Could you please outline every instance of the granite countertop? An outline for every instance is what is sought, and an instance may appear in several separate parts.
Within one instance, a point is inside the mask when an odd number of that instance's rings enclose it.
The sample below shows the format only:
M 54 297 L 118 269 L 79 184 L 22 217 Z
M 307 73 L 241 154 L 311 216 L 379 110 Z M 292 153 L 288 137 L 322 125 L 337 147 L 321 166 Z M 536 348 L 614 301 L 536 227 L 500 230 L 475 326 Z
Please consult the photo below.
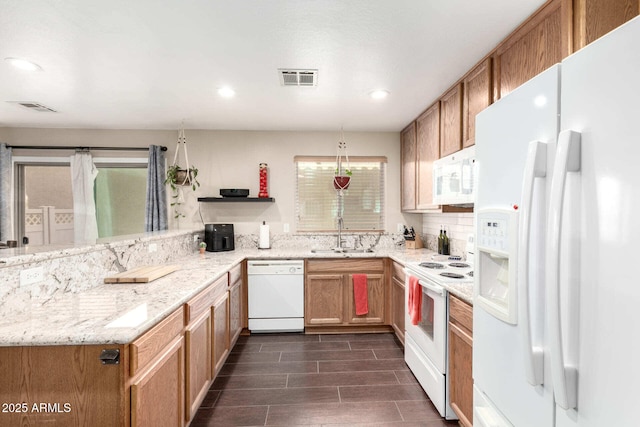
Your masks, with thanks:
M 328 254 L 315 254 L 306 249 L 238 249 L 231 252 L 195 254 L 173 263 L 180 264 L 180 270 L 149 283 L 131 284 L 97 284 L 88 290 L 62 296 L 45 302 L 35 301 L 19 313 L 0 317 L 0 346 L 98 344 L 128 344 L 149 329 L 245 259 L 320 258 L 355 258 L 388 257 L 401 264 L 426 260 L 433 252 L 425 249 L 417 250 L 402 249 L 377 251 L 372 253 Z M 472 303 L 472 285 L 455 284 L 444 287 L 467 302 Z

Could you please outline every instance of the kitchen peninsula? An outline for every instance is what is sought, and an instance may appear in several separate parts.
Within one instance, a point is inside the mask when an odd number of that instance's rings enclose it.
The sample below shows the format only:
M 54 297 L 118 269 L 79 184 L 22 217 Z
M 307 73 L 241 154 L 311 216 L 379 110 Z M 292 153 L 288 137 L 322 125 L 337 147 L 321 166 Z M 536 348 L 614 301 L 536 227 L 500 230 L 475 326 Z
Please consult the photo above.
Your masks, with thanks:
M 394 243 L 382 244 L 371 253 L 341 255 L 312 253 L 308 247 L 282 248 L 262 251 L 252 248 L 240 248 L 232 252 L 197 254 L 193 240 L 200 232 L 173 231 L 85 247 L 38 253 L 18 253 L 0 260 L 2 291 L 0 303 L 0 372 L 3 378 L 0 394 L 11 397 L 0 416 L 0 425 L 14 425 L 21 422 L 32 425 L 47 421 L 55 425 L 139 425 L 161 416 L 188 422 L 225 359 L 246 320 L 243 268 L 245 258 L 374 258 L 402 264 L 423 259 L 431 252 L 399 249 Z M 180 270 L 149 283 L 131 284 L 102 284 L 105 276 L 147 264 L 180 264 Z M 42 268 L 43 282 L 20 286 L 20 271 Z M 467 301 L 471 300 L 471 289 L 451 290 Z M 391 269 L 386 267 L 385 282 L 389 288 Z M 388 330 L 391 316 L 385 314 Z

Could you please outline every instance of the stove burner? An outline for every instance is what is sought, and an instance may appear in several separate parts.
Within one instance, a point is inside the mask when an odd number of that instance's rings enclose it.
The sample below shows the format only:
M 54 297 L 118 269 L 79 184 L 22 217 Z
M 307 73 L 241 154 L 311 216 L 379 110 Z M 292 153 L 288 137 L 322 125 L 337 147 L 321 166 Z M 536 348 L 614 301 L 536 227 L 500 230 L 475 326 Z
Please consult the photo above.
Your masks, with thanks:
M 442 272 L 444 273 L 440 273 L 441 276 L 449 278 L 458 279 L 463 279 L 464 277 L 464 276 L 460 274 L 447 272 Z
M 449 263 L 450 268 L 451 267 L 460 268 L 466 268 L 470 267 L 470 265 L 466 263 L 458 262 L 451 262 L 453 263 Z
M 473 277 L 474 277 L 474 273 L 473 271 L 469 271 L 471 272 L 467 273 L 468 276 Z
M 418 265 L 421 267 L 432 269 L 441 269 L 445 268 L 445 265 L 439 263 L 431 262 L 423 262 Z

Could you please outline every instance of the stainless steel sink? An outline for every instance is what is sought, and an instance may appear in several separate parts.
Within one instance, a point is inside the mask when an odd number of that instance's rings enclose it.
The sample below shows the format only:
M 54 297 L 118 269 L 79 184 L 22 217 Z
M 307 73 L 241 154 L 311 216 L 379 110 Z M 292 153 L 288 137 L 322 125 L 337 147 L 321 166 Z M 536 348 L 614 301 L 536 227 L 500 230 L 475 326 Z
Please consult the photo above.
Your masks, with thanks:
M 370 248 L 364 249 L 366 248 L 357 248 L 359 249 L 351 248 L 331 248 L 327 249 L 312 249 L 311 251 L 312 253 L 327 254 L 333 253 L 338 254 L 342 253 L 346 254 L 353 253 L 371 253 L 374 251 Z
M 372 249 L 368 248 L 361 248 L 357 249 L 342 249 L 342 252 L 345 253 L 372 253 L 373 251 Z

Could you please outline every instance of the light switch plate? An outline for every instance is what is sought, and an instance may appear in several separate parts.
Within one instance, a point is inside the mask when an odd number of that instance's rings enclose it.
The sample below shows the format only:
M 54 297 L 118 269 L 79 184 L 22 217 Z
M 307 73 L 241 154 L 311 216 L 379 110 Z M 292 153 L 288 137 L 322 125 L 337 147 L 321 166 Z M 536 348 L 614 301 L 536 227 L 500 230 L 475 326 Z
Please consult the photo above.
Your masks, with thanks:
M 283 232 L 286 233 L 290 232 L 289 224 L 287 223 L 283 223 Z

